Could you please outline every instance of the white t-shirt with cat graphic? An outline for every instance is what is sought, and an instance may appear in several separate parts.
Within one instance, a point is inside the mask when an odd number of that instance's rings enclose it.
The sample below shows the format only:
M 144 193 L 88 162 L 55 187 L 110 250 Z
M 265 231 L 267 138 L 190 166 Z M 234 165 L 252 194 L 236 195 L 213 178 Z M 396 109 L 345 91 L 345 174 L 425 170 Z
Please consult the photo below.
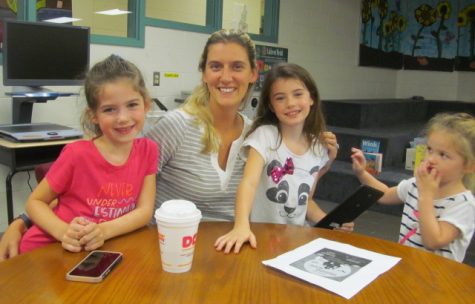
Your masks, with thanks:
M 307 200 L 319 170 L 329 161 L 327 150 L 322 144 L 318 143 L 302 155 L 298 155 L 291 152 L 284 143 L 279 135 L 277 127 L 270 125 L 265 125 L 258 128 L 250 135 L 246 139 L 243 145 L 246 149 L 253 147 L 263 158 L 265 162 L 260 181 L 256 194 L 251 215 L 251 222 L 257 222 L 278 223 L 285 224 L 304 225 L 307 211 Z M 294 168 L 292 174 L 284 169 L 287 158 L 290 158 Z M 285 172 L 276 175 L 280 177 L 278 181 L 273 180 L 271 170 Z

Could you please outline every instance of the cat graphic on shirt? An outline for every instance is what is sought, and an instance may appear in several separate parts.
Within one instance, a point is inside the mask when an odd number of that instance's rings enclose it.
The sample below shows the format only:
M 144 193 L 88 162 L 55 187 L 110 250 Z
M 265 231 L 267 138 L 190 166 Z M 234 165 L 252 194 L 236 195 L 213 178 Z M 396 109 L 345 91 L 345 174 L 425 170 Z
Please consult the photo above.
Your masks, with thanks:
M 315 166 L 308 171 L 296 168 L 292 174 L 283 174 L 281 178 L 277 183 L 271 182 L 276 187 L 271 187 L 266 190 L 266 196 L 270 201 L 280 205 L 279 215 L 282 217 L 291 218 L 298 216 L 307 211 L 307 201 L 310 194 L 311 186 L 313 186 L 301 181 L 306 177 L 316 175 L 320 168 L 319 166 Z M 272 160 L 266 168 L 268 178 L 271 179 L 272 170 L 276 167 L 282 167 L 282 163 L 278 160 Z

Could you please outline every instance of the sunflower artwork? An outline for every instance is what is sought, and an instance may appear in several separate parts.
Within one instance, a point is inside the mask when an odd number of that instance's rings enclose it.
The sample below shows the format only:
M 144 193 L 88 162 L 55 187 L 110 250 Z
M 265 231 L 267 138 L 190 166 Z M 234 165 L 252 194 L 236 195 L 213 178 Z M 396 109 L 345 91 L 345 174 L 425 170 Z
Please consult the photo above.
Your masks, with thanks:
M 400 49 L 401 36 L 405 29 L 407 23 L 405 18 L 402 14 L 400 1 L 382 0 L 362 0 L 361 23 L 360 53 L 359 64 L 362 66 L 377 66 L 386 68 L 399 69 L 403 68 L 403 58 Z
M 361 7 L 360 66 L 374 66 L 398 69 L 444 71 L 475 71 L 475 0 L 362 0 Z
M 455 65 L 455 70 L 466 71 L 475 71 L 475 0 L 469 1 L 460 1 L 457 17 L 457 30 L 456 37 L 458 41 L 456 52 Z
M 456 29 L 454 8 L 458 6 L 458 1 L 410 1 L 407 12 L 409 13 L 408 18 L 409 25 L 406 33 L 402 51 L 404 54 L 404 68 L 409 69 L 424 70 L 453 71 L 454 67 L 454 59 L 457 42 L 454 38 Z

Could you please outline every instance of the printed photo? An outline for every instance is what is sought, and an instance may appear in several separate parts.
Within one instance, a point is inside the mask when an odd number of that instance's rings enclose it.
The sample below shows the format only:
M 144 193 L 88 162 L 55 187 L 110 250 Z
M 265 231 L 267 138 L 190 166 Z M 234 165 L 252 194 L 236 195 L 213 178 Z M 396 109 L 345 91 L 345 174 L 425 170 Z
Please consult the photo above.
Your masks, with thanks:
M 324 248 L 306 257 L 292 263 L 289 265 L 309 273 L 341 282 L 352 275 L 371 262 L 371 260 L 366 259 L 330 249 Z

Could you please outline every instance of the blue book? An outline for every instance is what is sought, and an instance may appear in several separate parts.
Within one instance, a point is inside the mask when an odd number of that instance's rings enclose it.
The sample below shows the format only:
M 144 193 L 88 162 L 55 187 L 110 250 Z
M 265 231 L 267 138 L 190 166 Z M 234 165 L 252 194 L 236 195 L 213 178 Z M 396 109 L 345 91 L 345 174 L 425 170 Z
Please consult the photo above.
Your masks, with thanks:
M 379 153 L 380 151 L 380 142 L 379 140 L 367 139 L 362 139 L 361 144 L 361 149 L 363 152 L 374 153 Z

